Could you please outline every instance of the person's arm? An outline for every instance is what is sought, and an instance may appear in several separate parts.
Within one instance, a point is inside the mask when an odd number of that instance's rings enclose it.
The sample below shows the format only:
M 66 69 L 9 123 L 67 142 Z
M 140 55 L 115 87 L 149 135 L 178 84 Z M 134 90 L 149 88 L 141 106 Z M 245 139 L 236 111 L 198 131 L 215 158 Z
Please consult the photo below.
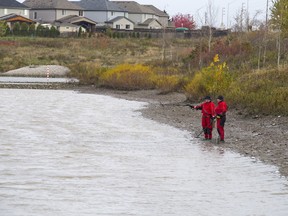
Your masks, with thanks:
M 193 107 L 194 109 L 198 110 L 202 110 L 203 106 L 203 104 L 199 104 L 201 105 L 197 105 Z

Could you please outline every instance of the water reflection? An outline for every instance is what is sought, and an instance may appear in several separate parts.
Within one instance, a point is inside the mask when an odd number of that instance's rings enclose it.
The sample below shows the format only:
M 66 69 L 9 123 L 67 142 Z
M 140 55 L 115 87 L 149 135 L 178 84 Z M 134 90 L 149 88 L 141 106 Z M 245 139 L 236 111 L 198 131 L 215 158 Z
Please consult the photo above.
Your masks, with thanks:
M 142 118 L 140 113 L 135 111 L 146 105 L 145 103 L 132 102 L 99 95 L 78 94 L 72 91 L 26 90 L 0 89 L 1 100 L 0 111 L 1 115 L 0 134 L 0 211 L 3 216 L 42 216 L 59 215 L 64 216 L 93 215 L 173 215 L 178 216 L 205 215 L 240 215 L 269 215 L 286 216 L 288 211 L 288 194 L 287 181 L 276 174 L 277 169 L 253 160 L 208 144 L 203 144 L 191 138 L 189 133 Z

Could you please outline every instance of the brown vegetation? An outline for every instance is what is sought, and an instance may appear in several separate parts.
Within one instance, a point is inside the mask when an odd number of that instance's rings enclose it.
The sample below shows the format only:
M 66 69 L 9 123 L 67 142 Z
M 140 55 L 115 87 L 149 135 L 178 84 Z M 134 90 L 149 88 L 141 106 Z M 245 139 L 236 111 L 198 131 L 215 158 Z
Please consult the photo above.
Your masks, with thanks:
M 185 93 L 190 100 L 197 100 L 207 94 L 215 96 L 223 93 L 231 106 L 244 108 L 249 113 L 265 114 L 288 115 L 288 88 L 287 84 L 288 78 L 285 67 L 277 70 L 277 50 L 275 50 L 275 38 L 271 34 L 267 39 L 264 54 L 263 38 L 259 32 L 251 32 L 244 35 L 232 34 L 226 37 L 214 39 L 209 52 L 208 45 L 208 39 L 204 37 L 199 39 L 152 39 L 126 38 L 116 39 L 103 36 L 96 38 L 36 38 L 32 37 L 4 38 L 0 41 L 14 42 L 17 46 L 0 46 L 0 71 L 6 71 L 29 65 L 40 65 L 53 64 L 67 66 L 72 70 L 70 75 L 79 79 L 81 84 L 87 84 L 97 86 L 103 86 L 116 89 L 134 90 L 143 89 L 158 89 L 165 93 L 173 91 L 180 91 Z M 288 61 L 283 48 L 283 54 L 281 58 L 282 66 Z

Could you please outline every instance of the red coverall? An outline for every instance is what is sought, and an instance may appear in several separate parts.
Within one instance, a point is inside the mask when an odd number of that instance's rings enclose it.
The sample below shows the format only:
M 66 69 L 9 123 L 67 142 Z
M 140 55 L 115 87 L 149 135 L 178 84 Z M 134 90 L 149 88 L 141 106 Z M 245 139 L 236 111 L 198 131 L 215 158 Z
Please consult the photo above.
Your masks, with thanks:
M 211 101 L 207 102 L 205 102 L 199 105 L 194 107 L 196 109 L 201 109 L 202 111 L 202 126 L 204 133 L 204 138 L 207 139 L 212 139 L 213 120 L 212 118 L 215 116 L 215 106 L 213 102 Z
M 226 119 L 226 113 L 228 109 L 227 106 L 226 102 L 222 101 L 219 101 L 217 107 L 216 106 L 215 111 L 217 119 L 217 130 L 219 134 L 220 138 L 220 141 L 224 141 L 224 127 Z

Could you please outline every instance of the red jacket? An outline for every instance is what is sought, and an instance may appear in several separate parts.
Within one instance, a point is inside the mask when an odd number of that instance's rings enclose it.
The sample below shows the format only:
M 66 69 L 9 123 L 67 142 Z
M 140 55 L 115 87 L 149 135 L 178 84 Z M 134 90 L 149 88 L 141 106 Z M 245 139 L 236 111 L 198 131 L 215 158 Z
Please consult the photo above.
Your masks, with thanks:
M 211 101 L 209 102 L 205 102 L 197 106 L 195 106 L 195 109 L 201 109 L 202 111 L 202 116 L 205 117 L 214 117 L 215 115 L 215 106 L 213 102 Z
M 225 101 L 219 101 L 217 107 L 216 106 L 215 111 L 216 115 L 223 116 L 225 115 L 228 109 L 227 105 Z

